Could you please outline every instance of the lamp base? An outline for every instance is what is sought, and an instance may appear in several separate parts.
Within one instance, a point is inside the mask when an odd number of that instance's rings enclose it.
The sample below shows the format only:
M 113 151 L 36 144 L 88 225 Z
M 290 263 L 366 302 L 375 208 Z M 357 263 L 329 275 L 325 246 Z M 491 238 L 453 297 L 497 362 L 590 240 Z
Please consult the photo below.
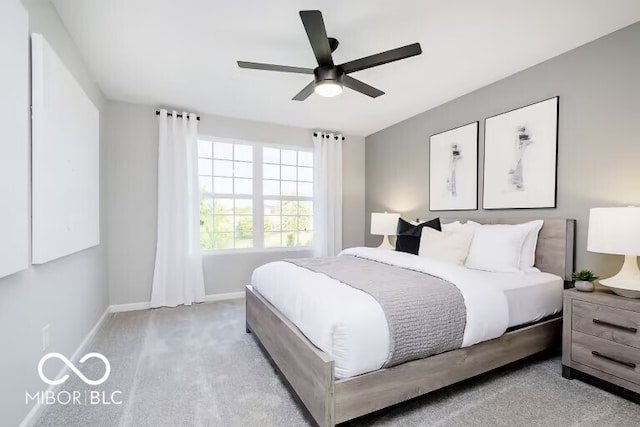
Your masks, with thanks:
M 615 293 L 622 296 L 630 298 L 640 298 L 640 270 L 637 263 L 637 257 L 633 255 L 626 255 L 624 263 L 620 271 L 616 275 L 606 279 L 600 280 L 599 283 L 611 289 Z
M 394 247 L 390 244 L 389 239 L 387 235 L 385 235 L 384 234 L 382 243 L 376 248 L 380 249 L 391 250 L 395 250 L 395 247 Z

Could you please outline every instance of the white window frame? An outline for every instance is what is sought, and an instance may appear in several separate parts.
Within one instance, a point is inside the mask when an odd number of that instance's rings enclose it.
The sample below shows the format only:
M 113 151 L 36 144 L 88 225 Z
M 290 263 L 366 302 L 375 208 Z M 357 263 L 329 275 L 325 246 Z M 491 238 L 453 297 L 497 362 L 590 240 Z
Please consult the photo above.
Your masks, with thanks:
M 282 144 L 278 144 L 231 138 L 219 137 L 203 134 L 199 134 L 197 140 L 235 144 L 248 145 L 253 146 L 253 195 L 245 195 L 206 193 L 198 192 L 199 201 L 204 195 L 211 200 L 218 198 L 228 198 L 252 200 L 253 248 L 224 248 L 202 249 L 203 254 L 226 254 L 272 252 L 285 252 L 308 251 L 313 250 L 313 245 L 297 246 L 264 247 L 264 199 L 273 200 L 314 201 L 314 197 L 287 196 L 263 196 L 263 148 L 272 148 L 286 150 L 307 152 L 314 153 L 313 147 Z M 315 224 L 315 215 L 312 216 Z M 314 195 L 315 197 L 315 182 L 314 184 Z M 315 164 L 311 167 L 315 169 Z M 256 234 L 256 230 L 261 231 Z

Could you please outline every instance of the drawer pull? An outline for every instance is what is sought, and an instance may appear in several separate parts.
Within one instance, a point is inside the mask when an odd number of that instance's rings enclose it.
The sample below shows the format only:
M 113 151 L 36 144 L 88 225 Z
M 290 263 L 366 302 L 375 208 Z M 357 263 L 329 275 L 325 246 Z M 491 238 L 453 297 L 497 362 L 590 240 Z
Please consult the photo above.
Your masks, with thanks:
M 626 366 L 635 370 L 636 364 L 632 362 L 628 362 L 617 359 L 613 357 L 602 354 L 597 351 L 592 351 L 592 355 L 598 357 L 617 363 Z
M 627 331 L 633 333 L 637 333 L 637 328 L 633 327 L 630 327 L 613 323 L 601 320 L 597 318 L 593 318 L 593 323 L 605 326 L 607 326 Z

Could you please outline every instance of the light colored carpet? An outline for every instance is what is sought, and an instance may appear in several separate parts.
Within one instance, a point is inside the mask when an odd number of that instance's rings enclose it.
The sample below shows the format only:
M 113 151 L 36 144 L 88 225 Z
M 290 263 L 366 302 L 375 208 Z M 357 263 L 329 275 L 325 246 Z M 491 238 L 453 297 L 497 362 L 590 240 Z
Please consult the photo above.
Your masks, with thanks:
M 313 424 L 288 390 L 250 334 L 245 333 L 244 300 L 200 304 L 195 306 L 111 314 L 90 345 L 89 350 L 103 353 L 110 360 L 112 371 L 108 381 L 95 389 L 107 391 L 121 390 L 124 403 L 120 405 L 51 405 L 36 424 L 42 426 L 304 426 Z M 569 381 L 562 378 L 559 357 L 515 365 L 410 401 L 345 424 L 352 426 L 638 426 L 640 422 L 640 406 L 576 380 Z M 90 378 L 99 378 L 103 372 L 102 365 L 88 361 L 81 369 Z M 86 390 L 87 386 L 72 374 L 63 387 L 68 390 Z

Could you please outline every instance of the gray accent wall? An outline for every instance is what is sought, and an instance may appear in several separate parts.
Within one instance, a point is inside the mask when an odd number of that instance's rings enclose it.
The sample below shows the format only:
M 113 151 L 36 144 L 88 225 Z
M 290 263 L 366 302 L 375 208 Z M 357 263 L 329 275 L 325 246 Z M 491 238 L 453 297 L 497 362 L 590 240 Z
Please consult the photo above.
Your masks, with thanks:
M 622 263 L 622 257 L 588 253 L 586 247 L 589 207 L 640 205 L 640 132 L 637 127 L 640 117 L 640 22 L 413 117 L 366 137 L 366 241 L 368 245 L 378 245 L 381 237 L 369 235 L 371 211 L 398 211 L 407 219 L 454 216 L 471 217 L 567 217 L 577 219 L 577 268 L 589 268 L 604 276 L 615 273 Z M 560 96 L 557 209 L 482 211 L 482 190 L 484 127 L 484 118 L 549 98 Z M 479 180 L 479 210 L 467 212 L 444 212 L 430 213 L 428 209 L 429 193 L 429 136 L 476 120 L 480 121 Z M 413 95 L 429 91 L 430 82 L 426 78 Z
M 109 101 L 107 109 L 107 212 L 109 227 L 109 262 L 110 302 L 115 305 L 150 301 L 155 256 L 157 204 L 157 176 L 158 130 L 155 107 L 121 102 Z M 255 268 L 265 263 L 289 257 L 311 256 L 310 251 L 266 249 L 239 253 L 204 253 L 204 264 L 206 295 L 243 291 Z M 343 149 L 344 200 L 343 209 L 343 247 L 362 246 L 364 242 L 364 138 L 347 136 Z M 199 133 L 205 135 L 295 146 L 312 147 L 311 130 L 210 115 L 201 115 Z
M 101 216 L 101 245 L 42 265 L 34 266 L 13 275 L 0 279 L 0 425 L 18 426 L 33 406 L 25 404 L 25 393 L 46 390 L 48 386 L 40 380 L 37 371 L 38 362 L 43 355 L 49 352 L 59 352 L 70 358 L 108 307 L 108 291 L 106 261 L 106 238 L 105 215 Z M 42 33 L 99 109 L 101 124 L 101 172 L 105 171 L 103 129 L 105 99 L 80 56 L 76 47 L 49 1 L 39 0 L 24 0 L 23 4 L 28 11 L 30 31 Z M 45 352 L 42 348 L 42 329 L 46 324 L 50 324 L 50 346 Z M 10 63 L 10 59 L 0 58 L 0 78 L 3 78 L 3 66 Z M 60 367 L 53 360 L 50 367 L 54 376 Z M 101 207 L 104 213 L 105 199 L 101 196 Z

